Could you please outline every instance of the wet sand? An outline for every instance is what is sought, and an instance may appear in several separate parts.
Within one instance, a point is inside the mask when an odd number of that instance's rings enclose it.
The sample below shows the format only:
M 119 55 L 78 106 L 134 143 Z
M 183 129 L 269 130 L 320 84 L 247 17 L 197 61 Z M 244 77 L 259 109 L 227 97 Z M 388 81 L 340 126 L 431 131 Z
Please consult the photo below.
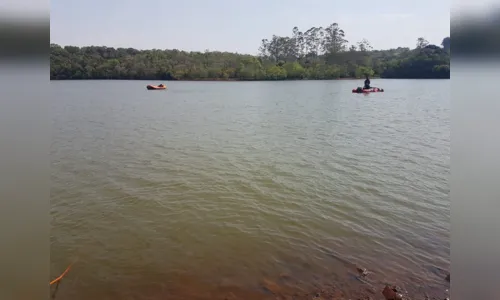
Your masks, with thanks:
M 159 300 L 182 299 L 205 300 L 213 299 L 234 300 L 281 299 L 285 300 L 296 299 L 338 300 L 357 299 L 361 300 L 376 299 L 390 299 L 383 296 L 384 287 L 389 286 L 394 289 L 407 300 L 423 300 L 446 299 L 449 295 L 449 275 L 443 277 L 443 283 L 447 283 L 445 290 L 425 288 L 425 283 L 416 290 L 417 286 L 410 286 L 410 291 L 400 286 L 397 282 L 389 283 L 384 283 L 377 278 L 376 273 L 363 268 L 343 270 L 342 278 L 338 276 L 338 271 L 335 275 L 312 278 L 304 280 L 287 273 L 282 273 L 275 277 L 263 278 L 257 281 L 243 284 L 230 278 L 215 275 L 212 283 L 197 279 L 193 276 L 179 276 L 175 278 L 150 278 L 148 284 L 133 282 L 119 282 L 125 285 L 122 289 L 114 289 L 113 285 L 118 284 L 110 280 L 108 287 L 100 286 L 89 287 L 84 293 L 74 297 L 69 297 L 72 284 L 78 276 L 78 271 L 60 281 L 60 286 L 52 286 L 53 299 L 144 299 Z

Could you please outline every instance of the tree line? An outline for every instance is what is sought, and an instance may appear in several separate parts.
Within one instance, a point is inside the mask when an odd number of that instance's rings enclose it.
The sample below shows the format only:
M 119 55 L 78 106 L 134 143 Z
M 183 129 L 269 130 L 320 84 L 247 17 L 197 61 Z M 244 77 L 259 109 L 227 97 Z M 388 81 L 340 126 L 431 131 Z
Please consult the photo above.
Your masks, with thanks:
M 273 36 L 269 39 L 262 39 L 258 56 L 218 51 L 188 52 L 175 49 L 171 50 L 139 50 L 132 48 L 114 48 L 102 46 L 92 46 L 84 47 L 68 46 L 62 47 L 56 44 L 50 45 L 50 78 L 59 80 L 66 79 L 136 79 L 159 80 L 265 80 L 358 78 L 366 76 L 388 78 L 450 78 L 450 37 L 444 38 L 440 46 L 430 44 L 423 38 L 419 38 L 414 49 L 401 47 L 387 50 L 374 50 L 369 41 L 365 39 L 349 46 L 345 33 L 336 22 L 326 27 L 314 27 L 302 32 L 294 26 L 291 36 Z

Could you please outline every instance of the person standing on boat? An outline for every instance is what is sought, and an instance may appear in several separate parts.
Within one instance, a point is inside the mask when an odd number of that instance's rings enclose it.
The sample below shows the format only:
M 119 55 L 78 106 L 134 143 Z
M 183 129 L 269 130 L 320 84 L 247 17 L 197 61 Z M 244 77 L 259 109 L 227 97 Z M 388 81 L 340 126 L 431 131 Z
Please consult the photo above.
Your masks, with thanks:
M 363 89 L 369 89 L 371 88 L 370 86 L 370 82 L 369 77 L 370 76 L 366 75 L 366 80 L 364 81 L 364 85 Z

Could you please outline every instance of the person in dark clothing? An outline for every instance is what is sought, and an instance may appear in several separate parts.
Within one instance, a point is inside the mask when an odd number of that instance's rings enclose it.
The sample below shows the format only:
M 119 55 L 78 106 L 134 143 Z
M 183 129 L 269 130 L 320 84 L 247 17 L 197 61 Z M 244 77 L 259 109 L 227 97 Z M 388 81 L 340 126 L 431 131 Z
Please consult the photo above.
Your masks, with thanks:
M 369 89 L 371 88 L 370 86 L 370 82 L 369 77 L 370 76 L 366 75 L 366 80 L 364 81 L 364 85 L 363 89 Z

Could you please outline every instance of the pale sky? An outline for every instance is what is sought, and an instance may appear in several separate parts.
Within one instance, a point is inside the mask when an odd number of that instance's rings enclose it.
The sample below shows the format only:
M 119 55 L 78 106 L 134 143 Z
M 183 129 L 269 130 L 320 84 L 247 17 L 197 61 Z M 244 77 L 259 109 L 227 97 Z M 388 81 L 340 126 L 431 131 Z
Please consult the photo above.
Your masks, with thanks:
M 350 45 L 366 38 L 375 49 L 388 49 L 400 46 L 414 48 L 418 37 L 424 37 L 431 43 L 440 45 L 443 38 L 450 35 L 450 14 L 451 0 L 382 0 L 374 1 L 360 0 L 356 1 L 342 0 L 251 0 L 185 0 L 181 1 L 157 0 L 51 0 L 51 43 L 80 46 L 99 45 L 114 47 L 130 47 L 138 49 L 175 49 L 194 51 L 214 50 L 256 54 L 263 38 L 271 38 L 273 34 L 291 36 L 293 27 L 297 25 L 302 32 L 314 26 L 327 26 L 335 21 L 344 30 Z

